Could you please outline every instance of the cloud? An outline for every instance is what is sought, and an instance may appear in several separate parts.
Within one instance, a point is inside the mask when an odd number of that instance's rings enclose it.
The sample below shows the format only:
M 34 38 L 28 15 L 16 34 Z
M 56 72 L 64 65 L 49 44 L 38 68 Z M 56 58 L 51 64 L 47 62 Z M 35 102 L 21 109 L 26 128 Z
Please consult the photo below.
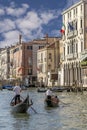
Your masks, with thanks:
M 50 33 L 56 37 L 61 36 L 60 30 L 54 30 Z
M 0 16 L 5 14 L 5 11 L 2 9 L 0 9 Z
M 2 47 L 9 46 L 15 44 L 19 41 L 19 36 L 20 32 L 16 30 L 12 30 L 10 31 L 9 31 L 5 33 L 3 33 L 3 36 L 5 40 L 0 42 L 0 46 Z
M 8 31 L 11 30 L 15 29 L 15 25 L 14 21 L 13 21 L 10 19 L 5 19 L 2 21 L 0 21 L 0 33 L 3 33 Z
M 81 0 L 67 0 L 67 4 L 65 8 L 67 8 L 80 1 Z
M 20 8 L 14 7 L 16 6 L 12 4 L 9 8 L 7 7 L 5 8 L 6 10 L 7 15 L 18 17 L 25 14 L 27 10 L 29 7 L 29 5 L 27 4 L 22 4 Z
M 56 15 L 57 12 L 53 10 L 54 11 L 50 10 L 47 12 L 43 12 L 41 13 L 41 17 L 42 23 L 46 24 L 51 20 L 57 18 L 58 18 L 58 14 Z
M 3 14 L 3 18 L 0 22 L 0 33 L 3 38 L 3 40 L 0 44 L 2 46 L 3 44 L 3 46 L 8 44 L 9 45 L 13 44 L 13 43 L 18 41 L 19 32 L 20 33 L 21 33 L 23 37 L 22 36 L 23 40 L 29 40 L 33 39 L 32 40 L 36 38 L 40 38 L 40 36 L 44 36 L 43 31 L 43 26 L 47 26 L 50 22 L 51 21 L 55 19 L 58 19 L 59 14 L 60 16 L 61 10 L 43 10 L 43 11 L 39 9 L 38 11 L 34 10 L 30 10 L 30 6 L 29 5 L 25 3 L 21 4 L 21 6 L 19 7 L 16 6 L 14 2 L 11 2 L 9 7 L 2 7 L 1 11 L 3 12 L 0 14 Z

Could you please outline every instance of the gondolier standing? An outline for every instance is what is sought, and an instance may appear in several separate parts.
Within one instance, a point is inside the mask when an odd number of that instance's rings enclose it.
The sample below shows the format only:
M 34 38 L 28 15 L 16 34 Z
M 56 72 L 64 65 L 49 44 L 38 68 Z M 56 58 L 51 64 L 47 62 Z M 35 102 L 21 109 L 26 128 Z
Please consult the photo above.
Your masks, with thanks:
M 51 101 L 52 92 L 50 88 L 48 88 L 45 94 L 46 94 L 46 99 L 49 100 L 50 103 Z
M 14 86 L 13 90 L 15 93 L 15 106 L 17 103 L 17 101 L 20 102 L 20 94 L 22 90 L 21 89 L 18 83 L 16 83 L 15 88 Z

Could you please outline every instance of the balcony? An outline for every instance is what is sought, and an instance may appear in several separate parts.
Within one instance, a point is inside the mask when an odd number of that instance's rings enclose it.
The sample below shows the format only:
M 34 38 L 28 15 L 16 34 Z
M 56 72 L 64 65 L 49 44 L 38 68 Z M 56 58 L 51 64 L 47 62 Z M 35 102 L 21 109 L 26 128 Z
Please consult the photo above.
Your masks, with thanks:
M 74 53 L 73 56 L 74 58 L 78 58 L 78 54 L 76 53 Z
M 83 33 L 83 29 L 81 29 L 83 28 L 79 29 L 79 33 L 82 34 Z
M 78 35 L 78 31 L 76 30 L 74 30 L 74 36 L 77 36 Z
M 74 58 L 74 54 L 72 53 L 73 54 L 68 54 L 67 56 L 67 60 L 70 60 Z
M 72 31 L 68 33 L 67 36 L 68 38 L 72 38 L 74 34 L 74 32 Z

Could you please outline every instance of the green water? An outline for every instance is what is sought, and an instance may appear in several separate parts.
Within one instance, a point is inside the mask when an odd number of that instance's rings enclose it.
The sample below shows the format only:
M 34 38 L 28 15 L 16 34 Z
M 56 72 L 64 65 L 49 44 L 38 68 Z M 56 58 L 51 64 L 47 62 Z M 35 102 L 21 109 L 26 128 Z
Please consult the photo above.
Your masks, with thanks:
M 30 107 L 27 112 L 28 113 L 22 114 L 15 114 L 11 113 L 11 108 L 9 104 L 13 96 L 13 92 L 11 91 L 6 90 L 0 91 L 0 130 L 87 130 L 87 92 L 79 93 L 71 93 L 65 92 L 55 93 L 60 97 L 58 98 L 62 101 L 57 108 L 46 108 L 44 104 L 45 93 L 39 93 L 33 88 L 30 89 L 22 92 L 22 96 L 25 97 L 29 92 L 30 97 L 33 101 L 33 103 L 34 103 L 32 107 L 33 107 L 35 111 L 33 111 Z M 65 104 L 61 103 L 63 102 L 67 104 Z M 36 111 L 37 113 L 34 112 Z

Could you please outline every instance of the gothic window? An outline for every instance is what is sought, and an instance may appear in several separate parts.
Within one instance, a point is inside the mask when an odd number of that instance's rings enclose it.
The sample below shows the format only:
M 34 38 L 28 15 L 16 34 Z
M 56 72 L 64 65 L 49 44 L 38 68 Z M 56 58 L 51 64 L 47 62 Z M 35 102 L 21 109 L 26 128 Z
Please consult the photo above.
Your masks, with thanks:
M 82 29 L 82 18 L 80 21 L 80 26 Z
M 53 54 L 49 53 L 49 59 L 52 59 L 52 55 Z

